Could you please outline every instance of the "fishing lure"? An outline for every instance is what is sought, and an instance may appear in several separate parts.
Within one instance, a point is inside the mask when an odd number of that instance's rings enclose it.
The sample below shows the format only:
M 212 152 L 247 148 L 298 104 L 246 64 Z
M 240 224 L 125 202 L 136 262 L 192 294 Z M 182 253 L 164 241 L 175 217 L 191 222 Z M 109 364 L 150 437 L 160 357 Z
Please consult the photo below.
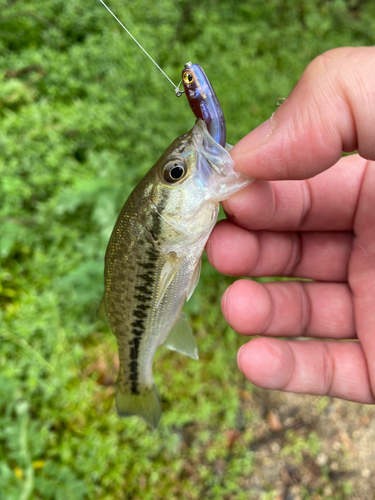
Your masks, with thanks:
M 193 112 L 197 118 L 201 118 L 205 123 L 210 134 L 216 142 L 225 148 L 226 140 L 226 126 L 223 112 L 213 88 L 204 71 L 199 64 L 193 64 L 190 62 L 184 65 L 182 72 L 182 80 L 186 97 Z

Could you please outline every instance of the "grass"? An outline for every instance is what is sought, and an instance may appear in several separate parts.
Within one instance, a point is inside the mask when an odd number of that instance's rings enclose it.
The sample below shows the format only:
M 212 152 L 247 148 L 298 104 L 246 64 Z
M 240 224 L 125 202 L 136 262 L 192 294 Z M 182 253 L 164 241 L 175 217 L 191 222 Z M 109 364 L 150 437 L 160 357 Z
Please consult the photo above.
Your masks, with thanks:
M 317 431 L 318 416 L 312 423 L 307 411 L 297 418 L 290 414 L 292 406 L 249 385 L 236 367 L 236 351 L 243 341 L 225 323 L 220 312 L 220 297 L 232 279 L 217 274 L 204 259 L 201 281 L 186 309 L 198 341 L 201 361 L 197 362 L 160 348 L 153 367 L 162 400 L 163 414 L 161 428 L 153 434 L 137 417 L 121 420 L 115 414 L 113 393 L 118 364 L 115 337 L 95 318 L 102 292 L 103 255 L 115 218 L 131 190 L 175 137 L 190 129 L 194 121 L 186 101 L 175 98 L 171 87 L 98 2 L 50 0 L 0 0 L 0 225 L 0 500 L 68 499 L 217 499 L 280 498 L 281 493 L 296 487 L 301 498 L 351 498 L 352 492 L 345 457 L 329 455 L 326 463 L 317 466 L 317 458 L 328 442 L 324 432 Z M 229 141 L 234 143 L 273 113 L 279 96 L 287 97 L 311 58 L 338 45 L 374 45 L 374 2 L 287 0 L 223 2 L 173 0 L 123 2 L 112 0 L 109 5 L 177 84 L 183 64 L 189 60 L 200 63 L 212 81 L 226 115 Z M 281 420 L 281 430 L 272 429 L 267 416 L 275 410 Z M 334 476 L 329 468 L 332 461 L 345 473 Z M 325 407 L 318 418 L 330 418 Z

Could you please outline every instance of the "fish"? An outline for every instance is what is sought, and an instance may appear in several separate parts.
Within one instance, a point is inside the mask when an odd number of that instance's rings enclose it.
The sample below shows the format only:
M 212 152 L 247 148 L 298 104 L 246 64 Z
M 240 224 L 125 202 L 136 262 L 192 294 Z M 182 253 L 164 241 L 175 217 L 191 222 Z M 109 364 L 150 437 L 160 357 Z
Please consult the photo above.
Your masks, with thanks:
M 119 416 L 139 415 L 152 429 L 158 428 L 161 417 L 161 405 L 152 370 L 153 359 L 157 349 L 162 345 L 198 360 L 198 351 L 196 341 L 182 309 L 184 302 L 190 298 L 199 280 L 202 254 L 208 238 L 217 220 L 219 203 L 247 185 L 253 180 L 234 170 L 234 164 L 229 153 L 230 146 L 223 147 L 212 136 L 204 120 L 198 115 L 193 129 L 174 140 L 131 193 L 117 219 L 109 241 L 105 257 L 104 292 L 99 314 L 106 317 L 110 328 L 117 339 L 119 355 L 119 371 L 116 387 L 116 407 Z

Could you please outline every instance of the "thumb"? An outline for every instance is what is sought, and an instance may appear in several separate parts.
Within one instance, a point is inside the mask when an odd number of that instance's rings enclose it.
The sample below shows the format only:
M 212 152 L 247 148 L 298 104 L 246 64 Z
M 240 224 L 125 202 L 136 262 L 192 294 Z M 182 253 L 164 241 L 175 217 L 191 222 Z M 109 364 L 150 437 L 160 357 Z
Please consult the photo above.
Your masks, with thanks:
M 375 161 L 375 48 L 371 47 L 352 48 L 348 47 L 331 50 L 314 59 L 308 66 L 291 94 L 270 118 L 242 139 L 230 152 L 238 170 L 257 179 L 301 179 L 313 176 L 335 164 L 344 152 L 351 152 L 357 149 L 360 156 Z

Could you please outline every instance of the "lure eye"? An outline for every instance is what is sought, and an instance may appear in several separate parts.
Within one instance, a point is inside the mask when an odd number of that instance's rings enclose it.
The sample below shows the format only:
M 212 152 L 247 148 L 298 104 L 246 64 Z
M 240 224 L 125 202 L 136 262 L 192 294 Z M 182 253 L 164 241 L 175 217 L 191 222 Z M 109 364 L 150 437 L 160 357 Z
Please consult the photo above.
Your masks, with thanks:
M 163 176 L 165 180 L 169 183 L 175 183 L 182 179 L 185 176 L 186 172 L 186 167 L 184 163 L 180 161 L 171 161 L 164 167 L 163 172 Z
M 192 73 L 188 72 L 185 72 L 183 75 L 183 81 L 187 84 L 192 83 L 193 79 L 193 77 Z

